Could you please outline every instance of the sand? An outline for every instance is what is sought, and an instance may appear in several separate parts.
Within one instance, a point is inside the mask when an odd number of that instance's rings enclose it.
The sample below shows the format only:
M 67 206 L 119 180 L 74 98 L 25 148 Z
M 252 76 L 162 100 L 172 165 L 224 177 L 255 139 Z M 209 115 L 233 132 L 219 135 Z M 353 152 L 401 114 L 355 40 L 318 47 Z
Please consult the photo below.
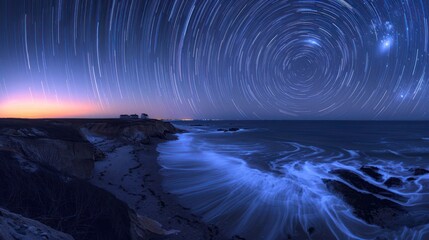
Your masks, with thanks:
M 176 232 L 176 234 L 162 235 L 147 231 L 146 236 L 149 239 L 226 239 L 219 233 L 219 229 L 215 226 L 204 223 L 199 217 L 192 214 L 189 209 L 182 207 L 178 202 L 176 197 L 163 191 L 162 184 L 162 177 L 159 172 L 160 168 L 157 161 L 158 153 L 155 146 L 163 140 L 155 140 L 149 145 L 137 145 L 126 144 L 118 140 L 114 140 L 92 135 L 86 132 L 87 138 L 96 146 L 107 155 L 104 159 L 95 163 L 94 173 L 89 182 L 112 193 L 119 199 L 126 203 L 140 215 L 160 223 L 165 231 Z

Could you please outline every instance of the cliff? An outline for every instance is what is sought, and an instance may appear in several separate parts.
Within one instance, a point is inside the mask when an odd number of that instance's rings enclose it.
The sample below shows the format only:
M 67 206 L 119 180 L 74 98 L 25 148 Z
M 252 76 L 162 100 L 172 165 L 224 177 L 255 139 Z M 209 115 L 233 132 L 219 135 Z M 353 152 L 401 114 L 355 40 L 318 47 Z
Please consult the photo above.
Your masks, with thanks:
M 113 239 L 131 239 L 131 224 L 128 206 L 107 192 L 94 186 L 83 180 L 63 175 L 56 171 L 18 157 L 13 151 L 0 150 L 0 207 L 40 222 L 57 230 L 71 235 L 76 239 Z
M 28 234 L 28 238 L 21 239 L 38 239 L 32 235 L 33 229 L 36 233 L 51 232 L 47 239 L 53 239 L 57 236 L 61 239 L 89 239 L 93 240 L 140 239 L 144 238 L 147 231 L 159 234 L 170 234 L 175 232 L 164 230 L 158 222 L 144 216 L 139 216 L 124 203 L 108 192 L 91 184 L 85 180 L 92 176 L 94 169 L 94 162 L 103 158 L 104 154 L 88 140 L 84 132 L 123 142 L 124 144 L 143 145 L 151 144 L 154 139 L 167 139 L 169 133 L 175 133 L 176 129 L 170 124 L 155 120 L 83 119 L 34 120 L 16 119 L 0 119 L 0 207 L 21 215 L 24 217 L 7 212 L 8 229 L 0 223 L 0 239 L 7 239 L 13 236 L 15 230 Z M 31 227 L 32 223 L 36 228 Z
M 87 131 L 105 137 L 115 139 L 120 139 L 126 142 L 136 144 L 149 144 L 155 139 L 167 139 L 170 133 L 177 133 L 177 129 L 169 123 L 151 119 L 145 120 L 100 119 L 70 119 L 48 120 L 4 119 L 0 119 L 0 141 L 4 148 L 8 149 L 25 159 L 56 170 L 64 174 L 83 179 L 87 179 L 91 176 L 94 165 L 94 161 L 103 158 L 104 154 L 91 144 L 81 131 Z
M 81 135 L 78 129 L 71 127 L 67 122 L 57 122 L 49 120 L 26 120 L 17 119 L 13 120 L 0 120 L 0 140 L 3 146 L 21 157 L 30 161 L 35 162 L 46 167 L 52 168 L 64 174 L 80 178 L 90 178 L 94 166 L 94 162 L 97 153 L 95 148 Z
M 95 120 L 78 121 L 80 120 L 73 121 L 73 124 L 79 127 L 89 130 L 91 133 L 109 138 L 120 139 L 126 142 L 129 142 L 135 144 L 150 144 L 153 139 L 168 139 L 172 133 L 176 133 L 180 130 L 176 129 L 171 123 L 151 119 L 145 120 L 123 120 L 119 119 L 101 120 L 93 119 Z

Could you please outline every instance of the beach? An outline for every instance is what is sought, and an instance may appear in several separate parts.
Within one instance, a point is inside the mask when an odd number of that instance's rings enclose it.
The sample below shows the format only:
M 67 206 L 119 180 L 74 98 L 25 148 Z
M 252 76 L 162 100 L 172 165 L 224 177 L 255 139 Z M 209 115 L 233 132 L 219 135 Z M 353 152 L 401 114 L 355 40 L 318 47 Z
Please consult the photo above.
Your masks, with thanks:
M 146 233 L 149 239 L 223 239 L 220 234 L 217 226 L 204 224 L 199 217 L 191 213 L 190 209 L 182 207 L 177 201 L 177 197 L 171 194 L 164 192 L 162 185 L 162 177 L 159 172 L 160 168 L 157 159 L 159 155 L 156 149 L 158 144 L 166 140 L 156 140 L 149 145 L 128 145 L 114 140 L 98 139 L 94 144 L 106 154 L 105 159 L 95 163 L 94 174 L 90 181 L 91 183 L 112 193 L 118 198 L 126 203 L 140 215 L 160 223 L 162 227 L 157 228 L 150 230 Z
M 68 234 L 74 239 L 226 239 L 216 226 L 205 223 L 188 209 L 181 206 L 176 196 L 164 191 L 160 167 L 157 160 L 158 156 L 157 148 L 158 144 L 167 141 L 174 141 L 174 134 L 181 131 L 168 123 L 156 120 L 86 119 L 0 119 L 0 144 L 2 171 L 0 178 L 1 191 L 0 206 L 12 212 L 34 220 L 40 221 L 40 225 L 46 224 L 46 229 L 52 228 L 59 231 L 51 234 L 40 232 L 40 239 L 44 233 L 54 239 L 60 234 Z M 16 234 L 5 227 L 6 231 L 1 237 Z

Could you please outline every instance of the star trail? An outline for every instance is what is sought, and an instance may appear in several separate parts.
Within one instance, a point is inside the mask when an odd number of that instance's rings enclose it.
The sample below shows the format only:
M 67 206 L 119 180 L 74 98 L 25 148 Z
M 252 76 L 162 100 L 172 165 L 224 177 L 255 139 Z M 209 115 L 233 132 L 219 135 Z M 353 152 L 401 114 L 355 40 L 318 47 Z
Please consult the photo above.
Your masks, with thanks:
M 52 108 L 44 107 L 43 113 L 34 116 L 112 117 L 122 113 L 145 113 L 158 118 L 235 119 L 429 119 L 429 28 L 428 24 L 429 2 L 424 0 L 396 0 L 374 1 L 331 0 L 237 1 L 218 0 L 204 1 L 77 0 L 72 1 L 58 0 L 33 1 L 29 0 L 1 0 L 0 34 L 0 117 L 18 116 L 17 112 L 25 113 L 25 108 L 52 105 L 56 112 L 43 115 Z

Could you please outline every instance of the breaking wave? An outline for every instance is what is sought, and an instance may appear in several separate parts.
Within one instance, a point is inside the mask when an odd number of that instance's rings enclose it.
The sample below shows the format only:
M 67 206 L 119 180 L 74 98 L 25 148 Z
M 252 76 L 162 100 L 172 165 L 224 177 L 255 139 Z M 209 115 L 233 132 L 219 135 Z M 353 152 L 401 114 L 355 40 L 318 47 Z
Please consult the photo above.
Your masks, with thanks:
M 237 235 L 250 239 L 372 239 L 376 238 L 397 239 L 420 239 L 429 238 L 429 177 L 425 169 L 407 165 L 400 161 L 377 160 L 373 155 L 368 162 L 361 159 L 362 153 L 356 150 L 322 148 L 293 142 L 283 142 L 283 151 L 271 154 L 272 160 L 263 165 L 245 159 L 264 154 L 264 148 L 259 145 L 213 144 L 198 138 L 196 133 L 179 134 L 177 141 L 169 141 L 158 146 L 165 190 L 179 196 L 182 205 L 190 208 L 206 221 L 217 225 L 231 235 Z M 242 152 L 238 158 L 233 152 Z M 392 151 L 393 156 L 400 154 Z

